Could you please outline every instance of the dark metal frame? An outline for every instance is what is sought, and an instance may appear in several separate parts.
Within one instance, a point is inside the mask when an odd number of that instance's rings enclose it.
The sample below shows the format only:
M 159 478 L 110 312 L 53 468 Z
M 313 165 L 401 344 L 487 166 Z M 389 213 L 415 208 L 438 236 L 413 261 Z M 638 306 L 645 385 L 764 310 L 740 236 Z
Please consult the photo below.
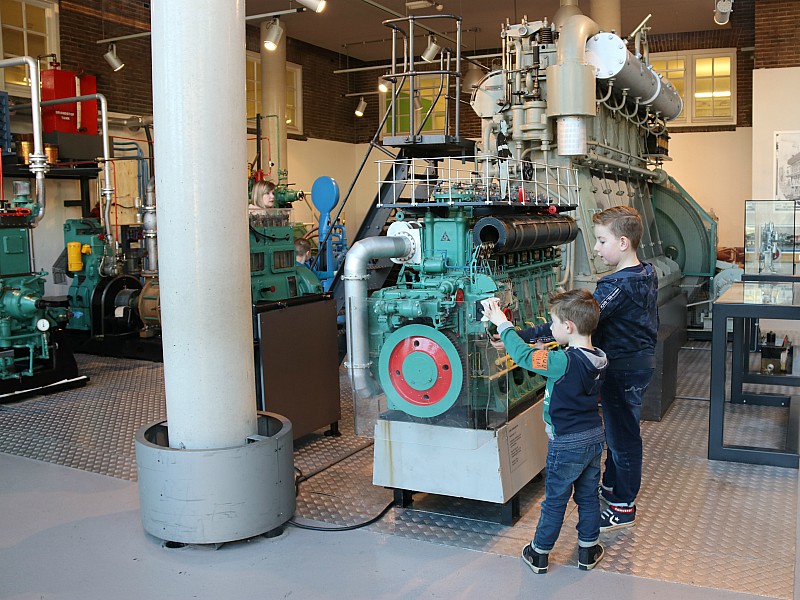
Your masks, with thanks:
M 754 404 L 777 406 L 788 406 L 791 402 L 790 397 L 771 394 L 743 394 L 742 389 L 743 383 L 757 383 L 800 387 L 800 376 L 761 375 L 749 371 L 750 343 L 753 339 L 753 322 L 759 318 L 783 320 L 800 320 L 800 306 L 790 305 L 714 302 L 712 314 L 712 346 L 708 452 L 709 460 L 720 460 L 794 468 L 798 468 L 799 456 L 797 452 L 747 446 L 727 446 L 723 444 L 726 381 L 727 319 L 733 319 L 732 351 L 731 403 Z

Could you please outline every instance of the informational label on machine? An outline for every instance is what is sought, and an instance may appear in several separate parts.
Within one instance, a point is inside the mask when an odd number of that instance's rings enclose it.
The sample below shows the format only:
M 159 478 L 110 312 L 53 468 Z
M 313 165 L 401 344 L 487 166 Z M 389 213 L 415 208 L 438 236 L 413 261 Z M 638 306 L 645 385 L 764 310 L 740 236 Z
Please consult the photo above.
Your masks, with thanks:
M 523 449 L 523 439 L 524 433 L 522 428 L 518 422 L 517 424 L 511 425 L 508 430 L 509 459 L 512 472 L 524 464 L 526 458 Z

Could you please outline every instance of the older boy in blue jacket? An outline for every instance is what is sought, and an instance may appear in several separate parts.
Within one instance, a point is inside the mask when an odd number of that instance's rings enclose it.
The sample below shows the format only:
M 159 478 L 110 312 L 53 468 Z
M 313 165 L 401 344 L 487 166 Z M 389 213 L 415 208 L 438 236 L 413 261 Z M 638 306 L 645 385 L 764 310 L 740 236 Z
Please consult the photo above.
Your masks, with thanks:
M 542 348 L 532 348 L 523 342 L 494 299 L 487 302 L 486 316 L 496 325 L 509 355 L 521 367 L 544 375 L 547 379 L 543 405 L 543 416 L 549 441 L 546 465 L 545 495 L 534 539 L 522 550 L 522 558 L 535 573 L 547 572 L 549 554 L 558 538 L 569 499 L 572 495 L 578 507 L 579 569 L 592 569 L 603 558 L 604 550 L 599 543 L 600 505 L 597 495 L 604 438 L 602 422 L 598 411 L 598 397 L 607 361 L 604 352 L 592 345 L 591 335 L 599 319 L 599 305 L 587 290 L 577 289 L 553 297 L 549 303 L 553 320 L 551 331 L 554 339 L 567 348 L 548 351 Z
M 600 320 L 592 342 L 606 351 L 609 362 L 601 393 L 604 422 L 608 449 L 599 497 L 609 506 L 601 515 L 601 532 L 635 526 L 636 508 L 635 501 L 641 485 L 642 473 L 642 440 L 640 430 L 640 415 L 643 396 L 652 379 L 655 362 L 655 351 L 659 321 L 657 309 L 658 281 L 653 265 L 638 261 L 637 252 L 643 233 L 642 219 L 634 208 L 619 205 L 593 215 L 596 242 L 594 250 L 606 264 L 616 269 L 599 280 L 593 295 L 600 305 Z M 551 325 L 547 323 L 518 333 L 527 342 L 552 339 Z

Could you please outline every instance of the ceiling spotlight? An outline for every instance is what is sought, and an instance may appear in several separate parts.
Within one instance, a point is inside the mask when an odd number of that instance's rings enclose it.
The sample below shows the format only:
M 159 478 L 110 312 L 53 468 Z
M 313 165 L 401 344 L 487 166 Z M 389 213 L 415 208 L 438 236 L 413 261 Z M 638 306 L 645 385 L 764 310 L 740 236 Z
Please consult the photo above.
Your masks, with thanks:
M 110 43 L 107 51 L 104 55 L 105 60 L 106 60 L 113 70 L 115 72 L 121 70 L 125 65 L 117 55 L 116 50 L 116 46 L 114 43 Z
M 355 110 L 355 116 L 359 117 L 363 117 L 367 104 L 363 97 L 361 97 L 357 106 Z
M 414 95 L 413 103 L 414 109 L 415 111 L 419 112 L 423 110 L 423 106 L 421 100 L 420 93 L 418 90 Z
M 389 88 L 386 82 L 385 81 L 381 81 L 378 86 L 379 91 L 384 94 L 388 92 Z
M 462 78 L 462 93 L 471 94 L 474 90 L 474 89 L 483 78 L 483 71 L 480 66 L 470 62 L 468 69 Z
M 407 10 L 419 10 L 434 7 L 438 11 L 443 11 L 443 5 L 432 0 L 409 0 L 405 2 Z
M 717 25 L 724 25 L 729 22 L 730 14 L 732 11 L 733 0 L 715 0 L 715 7 L 714 20 Z
M 325 9 L 326 5 L 326 0 L 297 0 L 298 3 L 307 8 L 317 13 L 321 13 Z
M 421 57 L 424 61 L 429 62 L 433 62 L 440 51 L 441 47 L 437 42 L 435 36 L 429 36 L 428 44 L 425 50 L 422 54 Z
M 274 19 L 267 28 L 264 38 L 264 46 L 269 51 L 275 51 L 280 41 L 283 34 L 283 29 L 280 24 L 278 19 Z

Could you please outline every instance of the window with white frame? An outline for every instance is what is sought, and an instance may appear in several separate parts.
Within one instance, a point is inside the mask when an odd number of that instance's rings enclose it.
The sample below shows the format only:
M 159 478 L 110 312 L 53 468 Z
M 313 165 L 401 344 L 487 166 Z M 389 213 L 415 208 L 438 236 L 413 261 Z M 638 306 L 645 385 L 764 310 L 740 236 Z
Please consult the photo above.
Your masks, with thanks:
M 0 0 L 0 45 L 3 59 L 27 56 L 35 58 L 49 54 L 59 55 L 58 5 L 56 1 L 38 0 Z M 3 69 L 2 88 L 13 95 L 30 97 L 30 84 L 25 66 L 16 66 Z M 47 62 L 46 58 L 42 62 L 42 67 L 46 68 Z
M 414 119 L 415 129 L 419 130 L 422 121 L 430 110 L 430 115 L 423 125 L 421 134 L 440 134 L 445 132 L 446 120 L 446 91 L 441 87 L 442 78 L 438 75 L 416 75 L 414 98 L 411 98 L 408 79 L 398 94 L 393 113 L 387 120 L 384 128 L 383 135 L 409 135 L 411 110 L 414 110 Z M 390 88 L 386 93 L 380 95 L 381 118 L 391 103 L 392 92 Z M 392 124 L 394 124 L 394 133 L 392 133 Z
M 649 55 L 652 68 L 670 81 L 676 88 L 684 100 L 684 109 L 681 115 L 670 123 L 677 125 L 736 125 L 736 49 L 731 49 L 705 50 L 655 53 Z
M 286 62 L 286 103 L 285 116 L 287 133 L 302 135 L 303 131 L 302 88 L 302 65 Z M 246 91 L 247 117 L 252 118 L 261 113 L 261 77 L 260 58 L 258 54 L 248 52 L 246 62 Z

